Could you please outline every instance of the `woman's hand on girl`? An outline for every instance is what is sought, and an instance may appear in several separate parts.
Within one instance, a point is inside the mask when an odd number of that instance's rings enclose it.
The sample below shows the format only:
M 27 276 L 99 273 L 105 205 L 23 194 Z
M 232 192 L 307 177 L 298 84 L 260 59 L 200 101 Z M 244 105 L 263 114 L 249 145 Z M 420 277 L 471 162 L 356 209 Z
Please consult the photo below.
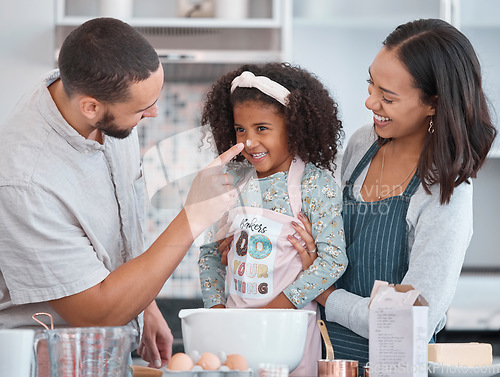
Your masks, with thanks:
M 296 233 L 288 236 L 288 240 L 294 247 L 297 251 L 302 261 L 303 266 L 303 270 L 306 270 L 314 261 L 317 257 L 317 252 L 315 243 L 314 239 L 312 235 L 312 226 L 306 216 L 301 212 L 298 216 L 304 226 L 292 221 L 292 225 Z
M 228 261 L 227 256 L 230 249 L 230 245 L 234 237 L 233 235 L 230 236 L 221 240 L 220 243 L 218 240 L 219 245 L 218 249 L 221 254 L 221 263 L 226 266 L 228 265 Z
M 303 244 L 295 235 L 287 237 L 298 252 L 303 264 L 303 270 L 306 270 L 314 261 L 317 257 L 317 253 L 312 232 L 312 225 L 306 216 L 300 212 L 299 217 L 304 227 L 303 229 L 299 224 L 292 222 L 292 225 L 302 240 Z M 336 288 L 332 285 L 315 299 L 320 304 L 324 306 L 329 296 Z M 309 250 L 314 250 L 314 252 L 307 251 Z

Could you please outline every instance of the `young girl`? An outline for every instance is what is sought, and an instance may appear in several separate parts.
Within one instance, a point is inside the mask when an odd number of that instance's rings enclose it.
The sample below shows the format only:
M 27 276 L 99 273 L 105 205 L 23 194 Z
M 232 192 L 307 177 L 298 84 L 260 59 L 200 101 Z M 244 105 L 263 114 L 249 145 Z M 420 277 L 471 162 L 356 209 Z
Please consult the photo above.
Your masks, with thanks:
M 203 301 L 206 307 L 275 307 L 317 310 L 314 299 L 342 275 L 347 267 L 341 213 L 341 194 L 332 174 L 341 132 L 341 123 L 337 116 L 337 106 L 317 78 L 303 69 L 283 63 L 272 63 L 261 66 L 246 65 L 220 78 L 211 89 L 203 111 L 202 124 L 209 125 L 218 153 L 242 141 L 245 145 L 242 155 L 248 162 L 236 165 L 229 171 L 240 190 L 239 201 L 228 217 L 229 234 L 230 250 L 227 255 L 227 268 L 222 264 L 215 229 L 208 233 L 208 243 L 202 246 L 199 262 Z M 310 267 L 304 271 L 301 259 L 289 240 L 298 244 L 290 235 L 298 231 L 302 215 L 310 220 L 318 257 Z M 298 376 L 315 376 L 317 372 L 317 360 L 321 358 L 321 342 L 315 316 L 311 316 L 308 331 L 308 340 L 303 360 L 292 374 Z M 297 246 L 304 252 L 306 245 Z

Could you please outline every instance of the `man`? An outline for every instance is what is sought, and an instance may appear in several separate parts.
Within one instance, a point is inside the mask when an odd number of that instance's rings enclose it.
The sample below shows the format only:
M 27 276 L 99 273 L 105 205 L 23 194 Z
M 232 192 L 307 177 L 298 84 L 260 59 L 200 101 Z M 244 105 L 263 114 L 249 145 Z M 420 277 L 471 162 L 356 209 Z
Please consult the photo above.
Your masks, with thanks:
M 60 68 L 49 73 L 40 85 L 22 99 L 0 129 L 2 140 L 0 157 L 0 327 L 9 328 L 34 325 L 31 315 L 37 312 L 47 312 L 53 316 L 55 326 L 109 326 L 130 325 L 141 331 L 141 313 L 144 312 L 144 325 L 139 351 L 142 357 L 156 368 L 165 365 L 171 355 L 172 335 L 154 300 L 163 285 L 187 252 L 194 239 L 221 216 L 235 200 L 235 191 L 220 168 L 241 151 L 242 145 L 234 146 L 198 174 L 194 181 L 184 208 L 148 250 L 143 253 L 142 217 L 144 188 L 136 127 L 141 118 L 157 116 L 157 102 L 164 79 L 162 66 L 152 46 L 129 25 L 111 18 L 100 18 L 86 22 L 71 33 L 61 47 L 58 63 Z

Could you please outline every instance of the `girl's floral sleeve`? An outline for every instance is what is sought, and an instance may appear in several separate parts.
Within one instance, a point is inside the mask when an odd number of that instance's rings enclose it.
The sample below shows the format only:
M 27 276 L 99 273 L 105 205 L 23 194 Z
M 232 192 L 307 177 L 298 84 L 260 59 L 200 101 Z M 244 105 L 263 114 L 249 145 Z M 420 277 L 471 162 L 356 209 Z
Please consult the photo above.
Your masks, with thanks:
M 302 196 L 302 210 L 312 224 L 313 236 L 315 240 L 318 256 L 312 265 L 300 275 L 298 279 L 284 291 L 289 300 L 299 309 L 303 307 L 336 282 L 342 275 L 347 267 L 348 262 L 345 250 L 345 241 L 343 229 L 342 210 L 342 199 L 341 190 L 329 172 L 315 168 L 306 171 L 302 178 L 301 190 Z

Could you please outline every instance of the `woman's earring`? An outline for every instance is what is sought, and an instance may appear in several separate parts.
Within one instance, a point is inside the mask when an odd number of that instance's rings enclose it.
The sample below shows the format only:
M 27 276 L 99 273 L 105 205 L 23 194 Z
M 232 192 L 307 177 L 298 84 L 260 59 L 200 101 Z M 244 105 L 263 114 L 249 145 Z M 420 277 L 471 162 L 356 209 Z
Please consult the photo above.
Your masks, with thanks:
M 432 119 L 432 115 L 430 121 L 428 131 L 428 133 L 433 134 L 435 131 L 434 126 L 433 128 L 434 124 Z

